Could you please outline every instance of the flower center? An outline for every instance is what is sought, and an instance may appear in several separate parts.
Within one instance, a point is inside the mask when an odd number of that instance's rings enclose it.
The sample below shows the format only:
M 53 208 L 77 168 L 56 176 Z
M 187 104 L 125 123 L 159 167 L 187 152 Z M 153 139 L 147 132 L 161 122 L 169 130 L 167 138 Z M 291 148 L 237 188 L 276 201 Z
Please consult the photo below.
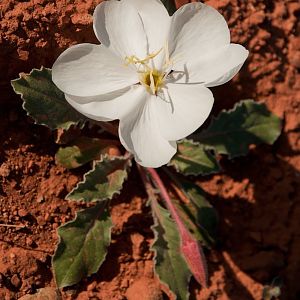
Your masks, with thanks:
M 145 86 L 146 89 L 149 93 L 157 95 L 157 94 L 161 88 L 164 84 L 165 74 L 155 69 L 151 69 L 149 70 L 141 73 L 140 76 L 140 83 Z
M 168 47 L 166 43 L 166 46 L 158 51 L 154 53 L 149 54 L 148 56 L 143 59 L 139 59 L 138 57 L 134 55 L 125 57 L 125 65 L 133 64 L 137 67 L 137 71 L 139 74 L 140 84 L 142 84 L 150 94 L 157 95 L 165 84 L 165 80 L 171 70 L 170 68 L 171 62 L 169 58 Z M 165 63 L 161 70 L 152 67 L 154 64 L 152 60 L 160 53 L 164 48 L 165 54 Z

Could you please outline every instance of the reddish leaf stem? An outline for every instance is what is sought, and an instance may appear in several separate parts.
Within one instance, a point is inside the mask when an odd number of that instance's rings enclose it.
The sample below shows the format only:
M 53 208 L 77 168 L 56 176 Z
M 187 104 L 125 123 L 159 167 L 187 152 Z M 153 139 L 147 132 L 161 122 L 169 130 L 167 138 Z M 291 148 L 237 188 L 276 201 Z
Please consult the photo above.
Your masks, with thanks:
M 165 201 L 171 214 L 173 218 L 177 224 L 179 228 L 179 230 L 186 230 L 184 225 L 175 208 L 163 183 L 160 177 L 156 171 L 152 168 L 147 168 L 148 173 L 152 176 L 151 177 L 155 183 L 160 192 L 162 197 Z
M 163 199 L 164 199 L 173 219 L 176 223 L 181 237 L 181 250 L 190 269 L 195 278 L 203 287 L 207 287 L 208 276 L 207 275 L 207 270 L 205 258 L 201 246 L 198 242 L 191 234 L 185 226 L 178 213 L 170 198 L 166 188 L 160 177 L 154 168 L 147 168 L 147 170 L 160 192 Z

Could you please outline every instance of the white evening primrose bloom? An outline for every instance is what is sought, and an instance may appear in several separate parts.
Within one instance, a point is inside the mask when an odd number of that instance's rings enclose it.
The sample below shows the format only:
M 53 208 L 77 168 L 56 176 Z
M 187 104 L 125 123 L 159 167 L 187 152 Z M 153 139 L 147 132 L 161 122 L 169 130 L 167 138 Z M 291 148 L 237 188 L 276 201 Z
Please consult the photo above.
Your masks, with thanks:
M 225 20 L 215 9 L 202 3 L 192 3 L 184 5 L 171 18 L 160 0 L 112 0 L 103 2 L 96 7 L 94 14 L 94 31 L 101 44 L 97 45 L 85 43 L 73 46 L 61 54 L 54 64 L 52 74 L 54 83 L 65 93 L 66 100 L 78 111 L 89 118 L 102 121 L 120 120 L 119 129 L 120 140 L 126 149 L 134 155 L 137 162 L 146 167 L 159 167 L 169 162 L 176 151 L 176 142 L 194 132 L 208 117 L 213 105 L 214 97 L 208 88 L 227 82 L 238 72 L 248 55 L 248 51 L 243 46 L 230 43 L 230 33 Z

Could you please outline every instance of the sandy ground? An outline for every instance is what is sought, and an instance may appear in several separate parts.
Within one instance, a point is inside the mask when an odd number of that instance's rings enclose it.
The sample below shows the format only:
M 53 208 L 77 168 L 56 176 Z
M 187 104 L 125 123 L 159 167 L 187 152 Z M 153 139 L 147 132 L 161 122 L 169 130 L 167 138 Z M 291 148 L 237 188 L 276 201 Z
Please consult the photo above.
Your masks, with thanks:
M 216 207 L 220 215 L 219 244 L 214 250 L 207 252 L 210 278 L 210 287 L 205 291 L 193 281 L 191 285 L 191 299 L 246 300 L 262 300 L 262 288 L 278 277 L 282 282 L 282 295 L 279 299 L 294 300 L 300 299 L 299 277 L 300 273 L 300 119 L 300 82 L 299 78 L 300 58 L 300 5 L 299 1 L 213 0 L 205 2 L 215 7 L 225 16 L 230 28 L 233 41 L 244 45 L 250 50 L 250 56 L 240 73 L 232 82 L 213 90 L 216 100 L 214 114 L 224 108 L 230 108 L 241 99 L 252 98 L 267 105 L 270 110 L 284 119 L 284 132 L 273 147 L 263 146 L 252 149 L 248 156 L 231 161 L 222 158 L 223 174 L 198 179 L 199 184 L 209 193 L 208 198 Z M 55 0 L 31 0 L 27 1 L 1 0 L 0 5 L 0 87 L 0 223 L 25 225 L 24 229 L 0 227 L 0 299 L 11 300 L 35 292 L 42 287 L 55 287 L 50 267 L 57 240 L 56 229 L 63 223 L 72 219 L 80 206 L 63 200 L 65 196 L 84 175 L 85 167 L 71 172 L 55 165 L 54 156 L 57 149 L 53 134 L 45 128 L 33 124 L 21 107 L 21 101 L 12 91 L 9 82 L 19 74 L 41 66 L 51 67 L 57 56 L 70 45 L 85 42 L 97 42 L 93 33 L 91 15 L 98 0 Z M 145 204 L 146 196 L 137 173 L 134 169 L 121 196 L 113 201 L 111 212 L 114 224 L 113 239 L 107 259 L 97 274 L 77 285 L 63 292 L 63 299 L 117 299 L 144 300 L 168 299 L 166 289 L 160 285 L 153 273 L 152 252 L 148 250 L 154 236 L 151 231 L 152 220 L 149 210 Z

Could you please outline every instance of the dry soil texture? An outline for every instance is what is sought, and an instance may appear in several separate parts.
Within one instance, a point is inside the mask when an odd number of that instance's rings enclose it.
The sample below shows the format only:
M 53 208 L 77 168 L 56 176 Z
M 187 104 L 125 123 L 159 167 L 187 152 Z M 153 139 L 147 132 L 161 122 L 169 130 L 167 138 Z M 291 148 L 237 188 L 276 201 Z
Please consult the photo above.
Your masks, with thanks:
M 210 287 L 204 291 L 193 281 L 191 285 L 191 299 L 225 299 L 236 300 L 261 299 L 263 286 L 278 278 L 282 280 L 282 295 L 279 299 L 294 300 L 300 299 L 300 125 L 300 82 L 299 78 L 300 58 L 300 1 L 250 0 L 212 0 L 205 2 L 217 8 L 228 21 L 233 41 L 245 45 L 250 51 L 250 56 L 240 73 L 233 81 L 214 90 L 216 101 L 214 114 L 224 108 L 231 108 L 239 99 L 252 98 L 267 105 L 270 110 L 284 119 L 283 134 L 273 147 L 264 146 L 253 148 L 248 156 L 232 161 L 222 159 L 224 174 L 198 179 L 199 184 L 210 194 L 209 199 L 216 207 L 220 215 L 219 244 L 217 248 L 207 253 L 210 279 Z M 0 114 L 0 224 L 24 225 L 24 229 L 0 225 L 0 299 L 17 299 L 45 287 L 55 287 L 51 269 L 51 258 L 57 243 L 56 229 L 61 224 L 72 219 L 80 206 L 64 201 L 64 197 L 82 177 L 84 169 L 70 172 L 55 164 L 54 156 L 57 149 L 53 134 L 45 128 L 33 124 L 21 107 L 21 101 L 13 92 L 9 81 L 17 77 L 19 72 L 26 72 L 43 65 L 50 68 L 58 55 L 70 45 L 85 42 L 97 42 L 92 29 L 92 13 L 99 0 L 19 0 L 0 0 Z M 115 299 L 144 300 L 168 298 L 166 289 L 159 284 L 153 273 L 152 252 L 148 250 L 153 238 L 150 228 L 152 220 L 149 210 L 145 205 L 146 197 L 137 173 L 133 171 L 120 198 L 113 200 L 111 212 L 114 224 L 112 241 L 107 259 L 97 274 L 79 284 L 63 292 L 62 299 Z M 51 289 L 45 291 L 51 300 L 57 298 Z

